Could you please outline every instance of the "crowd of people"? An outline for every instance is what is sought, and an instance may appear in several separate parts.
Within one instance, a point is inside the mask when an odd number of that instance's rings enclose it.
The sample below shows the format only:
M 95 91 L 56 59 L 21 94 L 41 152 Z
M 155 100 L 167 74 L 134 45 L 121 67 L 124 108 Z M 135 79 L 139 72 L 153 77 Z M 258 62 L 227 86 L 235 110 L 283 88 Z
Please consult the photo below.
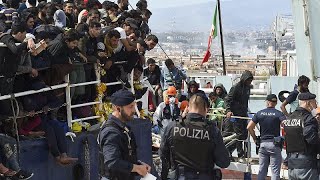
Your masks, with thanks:
M 121 88 L 130 88 L 129 75 L 132 71 L 143 73 L 143 67 L 145 63 L 145 52 L 153 49 L 158 44 L 158 38 L 151 34 L 148 22 L 152 14 L 148 9 L 148 1 L 140 0 L 136 5 L 137 9 L 128 10 L 129 0 L 107 1 L 101 3 L 97 0 L 79 1 L 56 1 L 30 0 L 26 1 L 16 0 L 3 0 L 0 6 L 0 42 L 2 46 L 0 50 L 0 96 L 31 90 L 38 90 L 65 82 L 65 76 L 69 74 L 71 84 L 95 81 L 99 75 L 102 83 L 121 81 L 122 85 L 110 86 L 104 94 L 108 97 Z M 35 138 L 45 136 L 51 153 L 59 164 L 64 165 L 76 162 L 77 158 L 68 157 L 67 153 L 65 132 L 59 123 L 66 120 L 66 112 L 64 107 L 65 101 L 65 93 L 63 89 L 0 101 L 0 113 L 1 121 L 17 118 L 18 129 L 14 130 L 11 120 L 1 124 L 2 134 L 8 134 L 7 138 L 19 136 L 23 138 Z M 97 94 L 95 86 L 81 86 L 71 89 L 72 104 L 77 104 L 95 101 Z M 6 177 L 24 179 L 30 178 L 34 174 L 23 171 L 17 166 L 10 164 L 0 169 L 0 174 Z M 87 115 L 84 110 L 74 109 L 73 118 L 87 117 L 92 111 L 90 106 Z M 11 108 L 12 101 L 18 101 L 17 107 Z M 5 166 L 5 157 L 11 158 L 11 154 L 0 159 Z M 19 108 L 19 114 L 13 114 Z M 1 146 L 7 146 L 6 140 Z M 96 74 L 98 68 L 101 74 Z
M 259 147 L 260 163 L 259 178 L 264 179 L 269 163 L 271 163 L 275 179 L 279 179 L 280 166 L 282 161 L 281 152 L 280 124 L 285 120 L 284 126 L 288 135 L 287 147 L 290 175 L 300 177 L 306 174 L 311 177 L 316 176 L 313 171 L 304 172 L 293 170 L 307 168 L 314 170 L 314 166 L 301 165 L 300 160 L 312 160 L 317 152 L 316 147 L 320 141 L 315 119 L 311 114 L 316 115 L 315 96 L 308 91 L 310 79 L 300 75 L 297 89 L 290 93 L 281 106 L 282 113 L 275 109 L 278 100 L 276 95 L 271 94 L 266 97 L 267 108 L 256 113 L 250 123 L 238 117 L 248 118 L 248 103 L 253 75 L 250 71 L 244 71 L 239 81 L 227 92 L 223 84 L 217 84 L 213 87 L 209 81 L 205 86 L 213 91 L 207 96 L 196 81 L 189 80 L 185 72 L 170 59 L 167 59 L 159 66 L 154 58 L 145 59 L 145 52 L 153 49 L 158 43 L 158 38 L 151 33 L 148 23 L 152 14 L 148 9 L 147 0 L 139 0 L 135 9 L 129 10 L 129 0 L 108 1 L 88 0 L 67 1 L 55 0 L 49 2 L 42 0 L 3 0 L 0 9 L 0 41 L 4 46 L 0 48 L 0 96 L 31 90 L 38 90 L 65 82 L 65 76 L 69 74 L 71 84 L 94 81 L 99 77 L 102 83 L 122 82 L 118 85 L 108 86 L 103 93 L 106 98 L 102 101 L 112 101 L 112 114 L 101 129 L 100 144 L 103 152 L 106 173 L 105 178 L 131 179 L 137 173 L 143 176 L 152 168 L 144 163 L 138 163 L 136 158 L 129 152 L 135 152 L 136 148 L 133 135 L 126 125 L 141 110 L 146 107 L 148 111 L 153 113 L 152 117 L 143 117 L 152 121 L 152 131 L 162 136 L 160 155 L 162 162 L 162 180 L 173 174 L 169 169 L 174 168 L 175 175 L 204 179 L 217 178 L 217 173 L 212 171 L 215 163 L 223 168 L 228 166 L 233 159 L 232 154 L 236 148 L 239 158 L 247 158 L 245 139 L 249 136 L 247 129 Z M 66 95 L 63 89 L 62 89 L 0 101 L 1 134 L 0 139 L 0 175 L 14 179 L 30 179 L 34 174 L 20 169 L 16 154 L 16 142 L 13 137 L 29 138 L 46 137 L 51 154 L 60 165 L 67 165 L 76 162 L 77 158 L 69 157 L 67 153 L 65 132 L 60 123 L 67 120 L 65 107 Z M 80 104 L 95 101 L 97 97 L 96 85 L 71 87 L 71 96 L 72 104 Z M 94 112 L 90 106 L 72 110 L 73 119 L 85 117 Z M 228 136 L 236 133 L 237 142 L 227 147 L 223 144 L 222 136 Z M 253 130 L 256 124 L 260 124 L 260 140 Z M 199 146 L 203 151 L 199 152 L 190 147 L 190 141 Z M 298 148 L 292 144 L 295 138 L 300 139 Z M 301 150 L 307 153 L 296 156 L 291 154 Z M 306 136 L 305 142 L 302 136 L 294 136 L 297 131 Z M 184 80 L 187 85 L 187 94 L 183 94 Z M 288 103 L 292 105 L 290 114 L 285 108 Z M 304 126 L 297 122 L 298 118 L 305 119 Z M 147 96 L 147 107 L 142 100 L 143 96 Z M 16 120 L 18 129 L 11 127 Z M 20 113 L 14 114 L 18 108 Z M 5 121 L 12 118 L 15 121 Z M 98 121 L 88 121 L 93 124 Z M 17 105 L 13 107 L 15 100 Z

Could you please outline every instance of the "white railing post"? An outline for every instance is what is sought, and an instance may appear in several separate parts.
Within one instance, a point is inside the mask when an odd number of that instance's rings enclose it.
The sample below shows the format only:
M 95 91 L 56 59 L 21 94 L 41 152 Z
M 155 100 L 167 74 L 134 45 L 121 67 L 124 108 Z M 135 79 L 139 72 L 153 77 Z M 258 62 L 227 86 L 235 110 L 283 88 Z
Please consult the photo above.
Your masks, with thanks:
M 95 85 L 99 85 L 101 82 L 101 68 L 96 62 L 94 65 L 96 77 L 96 81 L 99 81 L 99 83 Z M 100 112 L 103 108 L 103 106 L 102 99 L 103 97 L 97 92 L 97 98 L 99 103 L 98 105 L 98 109 Z
M 251 171 L 251 161 L 250 163 L 251 155 L 251 143 L 250 138 L 250 134 L 248 131 L 247 144 L 247 157 L 246 161 L 247 165 L 246 171 L 247 173 L 251 173 L 252 169 Z
M 96 77 L 96 81 L 100 81 L 100 67 L 101 69 L 100 64 L 99 66 L 96 62 L 94 65 L 94 66 Z
M 66 99 L 67 107 L 66 105 L 67 110 L 66 108 L 67 112 L 67 117 L 68 127 L 72 128 L 70 127 L 72 127 L 72 118 L 71 103 L 71 93 L 70 82 L 69 75 L 68 73 L 65 77 L 65 82 L 67 83 L 66 90 Z

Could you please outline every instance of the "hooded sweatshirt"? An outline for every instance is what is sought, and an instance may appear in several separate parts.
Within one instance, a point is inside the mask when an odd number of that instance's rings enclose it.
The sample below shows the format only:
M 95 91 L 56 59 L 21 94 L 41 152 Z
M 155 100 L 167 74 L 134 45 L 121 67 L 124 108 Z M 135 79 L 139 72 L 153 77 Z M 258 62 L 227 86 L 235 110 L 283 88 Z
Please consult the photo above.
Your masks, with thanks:
M 215 85 L 214 88 L 214 92 L 215 92 L 217 88 L 221 88 L 223 91 L 223 92 L 219 97 L 223 99 L 227 96 L 227 92 L 224 86 L 222 85 L 224 84 L 219 83 Z
M 201 93 L 205 95 L 206 96 L 205 92 L 201 90 L 198 89 L 199 88 L 199 84 L 195 81 L 190 81 L 188 84 L 188 99 L 187 97 L 188 101 L 194 94 Z M 190 87 L 191 86 L 196 86 L 197 88 L 197 91 L 194 93 L 191 92 Z
M 226 111 L 228 112 L 232 111 L 235 116 L 240 116 L 247 117 L 248 106 L 248 102 L 250 95 L 250 86 L 245 85 L 245 81 L 251 78 L 252 80 L 253 78 L 253 76 L 251 72 L 246 70 L 241 76 L 240 81 L 231 88 L 228 95 L 227 95 L 225 99 Z

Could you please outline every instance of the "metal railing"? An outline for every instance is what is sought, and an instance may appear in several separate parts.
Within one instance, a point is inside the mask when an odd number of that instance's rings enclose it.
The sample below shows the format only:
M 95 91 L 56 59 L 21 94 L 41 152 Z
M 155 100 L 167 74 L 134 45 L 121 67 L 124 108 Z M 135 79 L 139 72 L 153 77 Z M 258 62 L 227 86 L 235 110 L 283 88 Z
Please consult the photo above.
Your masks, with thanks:
M 69 74 L 65 76 L 65 83 L 60 84 L 51 86 L 37 90 L 31 90 L 12 94 L 0 96 L 0 101 L 3 100 L 31 95 L 54 90 L 65 88 L 66 100 L 67 120 L 68 126 L 71 127 L 73 122 L 79 122 L 93 119 L 97 119 L 101 117 L 96 115 L 88 117 L 76 119 L 73 119 L 72 113 L 72 109 L 87 106 L 95 105 L 103 103 L 101 98 L 99 98 L 99 101 L 89 102 L 78 104 L 73 105 L 71 102 L 71 88 L 90 85 L 96 85 L 101 83 L 100 78 L 100 67 L 98 67 L 96 63 L 95 65 L 96 75 L 97 79 L 94 81 L 86 82 L 75 84 L 70 84 L 69 75 Z M 123 83 L 119 81 L 117 82 L 106 83 L 106 86 L 110 86 L 122 84 Z

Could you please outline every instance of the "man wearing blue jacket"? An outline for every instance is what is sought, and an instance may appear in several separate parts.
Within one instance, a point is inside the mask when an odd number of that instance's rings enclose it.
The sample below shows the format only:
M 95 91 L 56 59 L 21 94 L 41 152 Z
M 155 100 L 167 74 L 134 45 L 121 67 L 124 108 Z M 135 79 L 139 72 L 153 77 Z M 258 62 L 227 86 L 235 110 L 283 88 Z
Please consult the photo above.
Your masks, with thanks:
M 149 165 L 142 163 L 138 163 L 137 157 L 136 142 L 134 136 L 132 132 L 126 123 L 129 121 L 133 120 L 133 116 L 135 113 L 135 97 L 130 91 L 124 90 L 120 90 L 111 95 L 111 101 L 113 109 L 112 115 L 110 115 L 108 120 L 103 124 L 99 134 L 99 140 L 104 159 L 104 172 L 102 180 L 134 180 L 136 175 L 145 176 L 152 169 Z

